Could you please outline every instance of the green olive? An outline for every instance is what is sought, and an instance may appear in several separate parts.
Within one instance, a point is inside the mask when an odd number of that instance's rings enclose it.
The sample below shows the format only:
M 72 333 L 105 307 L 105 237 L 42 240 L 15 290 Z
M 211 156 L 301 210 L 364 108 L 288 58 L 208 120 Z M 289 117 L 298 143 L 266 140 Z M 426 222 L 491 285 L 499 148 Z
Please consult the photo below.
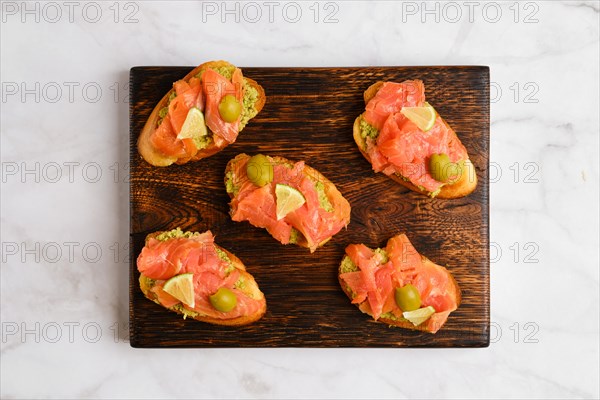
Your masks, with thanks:
M 420 295 L 417 288 L 411 284 L 407 284 L 401 288 L 396 288 L 395 293 L 395 300 L 399 308 L 403 311 L 411 311 L 419 309 L 421 306 L 421 300 Z
M 242 111 L 242 107 L 240 103 L 235 96 L 231 95 L 225 95 L 221 100 L 218 107 L 221 118 L 226 122 L 231 123 L 236 121 L 239 117 Z
M 262 187 L 269 183 L 273 181 L 273 166 L 270 160 L 265 156 L 261 154 L 253 155 L 248 162 L 246 169 L 247 176 L 252 183 L 257 186 Z
M 237 303 L 237 299 L 235 294 L 230 290 L 224 287 L 220 287 L 217 292 L 209 297 L 210 302 L 213 307 L 217 310 L 223 312 L 229 312 L 235 307 Z
M 430 157 L 429 164 L 429 170 L 432 177 L 437 181 L 444 183 L 448 182 L 452 179 L 457 177 L 461 173 L 460 169 L 459 164 L 451 162 L 449 156 L 446 154 L 442 153 L 440 154 L 434 154 Z

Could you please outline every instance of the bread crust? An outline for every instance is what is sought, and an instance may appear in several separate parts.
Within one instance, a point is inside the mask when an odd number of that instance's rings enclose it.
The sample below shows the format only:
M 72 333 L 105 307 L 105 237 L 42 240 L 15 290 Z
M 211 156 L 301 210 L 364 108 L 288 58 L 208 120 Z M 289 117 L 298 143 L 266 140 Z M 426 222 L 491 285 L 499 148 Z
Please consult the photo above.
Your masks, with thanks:
M 477 185 L 477 174 L 473 164 L 468 158 L 464 162 L 464 170 L 460 177 L 456 182 L 442 186 L 441 190 L 435 197 L 443 199 L 449 199 L 458 198 L 466 196 L 474 191 Z M 366 113 L 362 113 L 359 117 L 356 118 L 353 127 L 353 137 L 361 153 L 369 163 L 372 163 L 370 158 L 366 151 L 367 145 L 366 140 L 361 137 L 360 126 L 360 120 Z M 397 175 L 390 175 L 389 178 L 413 191 L 429 196 L 429 192 L 421 189 L 410 182 Z M 381 80 L 371 85 L 364 93 L 364 97 L 365 105 L 374 97 L 385 82 Z
M 409 320 L 395 320 L 381 317 L 376 321 L 389 325 L 396 326 L 401 328 L 426 332 L 434 334 L 442 327 L 438 326 L 431 327 L 427 324 L 423 323 L 417 326 L 413 325 Z M 453 275 L 448 271 L 455 294 L 456 295 L 457 307 L 461 304 L 462 297 L 461 291 Z M 338 280 L 343 291 L 350 300 L 353 300 L 352 293 L 348 290 L 347 286 L 341 277 L 342 272 L 340 263 L 338 270 Z M 432 264 L 445 269 L 445 268 L 434 263 L 430 260 L 422 255 L 421 254 L 422 261 L 426 264 Z M 356 305 L 358 308 L 362 304 L 369 302 L 366 299 L 365 301 Z M 371 314 L 366 314 L 371 316 Z
M 155 149 L 151 144 L 150 139 L 152 134 L 157 128 L 160 110 L 168 104 L 169 98 L 174 89 L 170 89 L 157 104 L 148 118 L 138 138 L 137 146 L 140 154 L 151 165 L 160 167 L 170 165 L 174 163 L 183 164 L 192 161 L 196 161 L 213 155 L 229 145 L 229 142 L 219 148 L 214 142 L 204 149 L 198 150 L 193 157 L 183 158 L 171 157 L 163 154 Z M 231 63 L 221 60 L 217 61 L 210 61 L 202 64 L 192 70 L 182 79 L 187 81 L 202 71 L 208 68 L 230 67 L 234 67 Z M 262 86 L 252 79 L 247 77 L 244 77 L 250 86 L 257 90 L 258 94 L 258 98 L 255 106 L 258 115 L 263 108 L 266 101 L 266 95 Z
M 347 201 L 331 181 L 315 169 L 305 164 L 304 169 L 304 175 L 309 177 L 314 181 L 319 181 L 323 183 L 325 192 L 331 204 L 335 204 L 340 201 Z M 246 153 L 241 153 L 229 161 L 225 170 L 225 183 L 227 179 L 227 173 L 233 170 L 233 167 L 237 159 L 244 157 L 249 157 Z M 279 164 L 294 163 L 294 162 L 280 156 L 269 156 L 273 161 L 274 163 Z M 295 244 L 302 247 L 309 248 L 309 243 L 301 233 L 298 240 Z M 347 226 L 350 222 L 350 212 L 348 214 L 343 216 Z M 323 246 L 332 238 L 330 237 L 318 244 L 317 248 Z M 232 193 L 228 193 L 231 200 L 235 197 Z M 350 206 L 347 208 L 350 210 Z
M 264 295 L 260 290 L 257 283 L 252 275 L 246 271 L 245 266 L 239 258 L 227 250 L 216 244 L 215 247 L 226 253 L 235 268 L 240 272 L 240 276 L 244 278 L 245 282 L 245 286 L 242 291 L 250 297 L 259 300 L 265 299 Z M 235 318 L 227 319 L 226 320 L 212 317 L 199 315 L 195 317 L 188 316 L 185 318 L 191 318 L 199 321 L 217 325 L 230 326 L 237 326 L 246 325 L 257 321 L 265 315 L 267 309 L 265 301 L 264 306 L 255 313 L 247 316 L 240 316 Z M 155 294 L 151 292 L 152 286 L 147 286 L 144 274 L 140 274 L 140 287 L 146 298 L 154 302 L 158 302 Z M 160 231 L 147 235 L 146 240 L 146 245 L 150 238 L 154 238 L 164 232 Z M 184 313 L 177 310 L 166 309 L 184 316 Z

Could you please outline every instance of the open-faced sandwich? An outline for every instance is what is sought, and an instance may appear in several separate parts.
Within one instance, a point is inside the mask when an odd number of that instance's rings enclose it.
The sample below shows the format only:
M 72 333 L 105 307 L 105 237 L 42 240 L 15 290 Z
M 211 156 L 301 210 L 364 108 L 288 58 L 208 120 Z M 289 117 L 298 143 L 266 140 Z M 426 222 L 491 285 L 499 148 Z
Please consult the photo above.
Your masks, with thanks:
M 350 206 L 348 202 L 331 182 L 320 173 L 303 162 L 293 162 L 282 157 L 272 157 L 259 154 L 254 156 L 240 154 L 228 162 L 225 173 L 226 190 L 230 197 L 231 216 L 234 221 L 247 221 L 256 227 L 265 228 L 276 239 L 284 244 L 292 243 L 309 248 L 312 253 L 329 240 L 350 222 Z
M 445 268 L 434 263 L 418 253 L 404 234 L 400 234 L 389 239 L 385 248 L 372 249 L 362 244 L 351 244 L 346 249 L 346 253 L 339 268 L 339 282 L 344 292 L 360 310 L 380 322 L 399 327 L 435 333 L 443 326 L 451 312 L 457 309 L 461 299 L 461 292 L 451 273 Z
M 354 139 L 363 155 L 372 165 L 374 172 L 382 172 L 394 180 L 412 190 L 432 197 L 447 198 L 456 198 L 466 196 L 474 190 L 477 184 L 476 172 L 465 148 L 454 131 L 425 99 L 425 88 L 423 82 L 419 80 L 399 82 L 378 82 L 369 87 L 363 94 L 367 110 L 356 119 L 353 128 Z
M 140 287 L 147 298 L 170 310 L 199 321 L 220 325 L 244 325 L 257 321 L 266 313 L 266 301 L 255 280 L 246 270 L 244 265 L 236 256 L 214 243 L 214 238 L 210 231 L 202 233 L 183 232 L 178 228 L 174 230 L 154 233 L 147 236 L 145 245 L 137 260 L 137 267 L 140 274 Z
M 183 78 L 173 84 L 173 88 L 157 104 L 147 121 L 138 139 L 138 151 L 147 162 L 155 166 L 167 166 L 174 163 L 182 164 L 211 156 L 235 141 L 240 131 L 245 127 L 249 120 L 257 115 L 264 106 L 266 98 L 263 88 L 255 81 L 242 75 L 242 71 L 226 61 L 211 61 L 203 64 L 194 69 Z

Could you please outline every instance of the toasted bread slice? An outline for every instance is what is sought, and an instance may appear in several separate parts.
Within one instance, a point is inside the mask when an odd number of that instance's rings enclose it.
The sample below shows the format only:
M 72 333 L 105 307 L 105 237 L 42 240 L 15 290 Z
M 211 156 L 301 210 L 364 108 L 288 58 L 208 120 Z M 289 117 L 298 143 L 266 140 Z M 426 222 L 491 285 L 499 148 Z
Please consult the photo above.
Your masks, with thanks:
M 469 158 L 460 164 L 463 168 L 459 179 L 451 184 L 445 184 L 435 196 L 439 198 L 446 199 L 458 198 L 463 197 L 473 192 L 477 185 L 477 176 L 475 168 Z M 353 127 L 353 137 L 361 153 L 370 163 L 372 162 L 366 150 L 367 146 L 366 139 L 361 136 L 360 121 L 364 113 L 355 119 Z M 416 186 L 407 179 L 399 175 L 388 175 L 391 179 L 413 191 L 429 196 L 432 194 Z M 364 93 L 364 97 L 365 105 L 376 95 L 378 91 L 385 82 L 379 81 L 368 88 Z M 452 133 L 456 135 L 452 129 Z
M 444 267 L 434 263 L 423 255 L 419 255 L 422 263 L 426 270 L 430 267 L 434 268 L 438 271 L 442 271 L 448 279 L 444 288 L 437 288 L 443 291 L 454 300 L 456 307 L 450 310 L 439 311 L 434 314 L 426 321 L 416 326 L 408 320 L 402 317 L 398 317 L 391 313 L 382 314 L 376 321 L 392 326 L 413 330 L 417 330 L 430 333 L 436 333 L 445 323 L 449 314 L 457 308 L 461 302 L 461 291 L 453 275 Z M 343 291 L 351 301 L 355 298 L 350 286 L 342 279 L 342 273 L 349 272 L 344 268 L 344 263 L 349 256 L 346 254 L 342 260 L 338 270 L 338 280 Z M 369 304 L 367 299 L 355 305 L 363 312 L 373 317 Z M 405 236 L 398 234 L 395 238 Z M 361 269 L 356 267 L 358 272 Z
M 348 202 L 331 181 L 315 169 L 305 164 L 303 173 L 314 182 L 321 182 L 324 188 L 324 192 L 331 205 L 340 205 L 343 210 L 334 210 L 334 212 L 340 211 L 340 216 L 347 226 L 350 221 L 350 206 Z M 235 176 L 234 167 L 235 163 L 240 161 L 243 157 L 250 157 L 242 153 L 229 161 L 225 171 L 225 181 L 226 187 L 228 179 L 235 181 L 240 178 Z M 285 164 L 287 165 L 294 164 L 294 162 L 280 156 L 269 156 L 273 164 Z M 310 248 L 309 242 L 302 234 L 298 232 L 297 240 L 294 243 L 301 247 Z M 315 248 L 311 249 L 311 252 L 327 243 L 332 237 L 328 237 L 319 243 Z M 232 200 L 235 196 L 233 192 L 227 191 Z
M 155 166 L 167 166 L 174 163 L 183 164 L 192 161 L 196 161 L 213 155 L 229 145 L 226 141 L 222 146 L 217 146 L 214 141 L 205 148 L 198 150 L 194 156 L 189 158 L 179 158 L 163 154 L 152 146 L 150 139 L 154 131 L 157 129 L 160 118 L 159 114 L 160 110 L 168 105 L 171 94 L 174 93 L 174 89 L 166 93 L 153 110 L 139 136 L 137 144 L 139 153 L 149 163 Z M 199 74 L 208 68 L 218 69 L 219 68 L 236 68 L 227 61 L 211 61 L 200 65 L 188 73 L 183 79 L 186 81 Z M 256 111 L 251 118 L 258 114 L 262 109 L 266 101 L 266 96 L 263 88 L 255 81 L 247 77 L 244 77 L 245 84 L 249 85 L 257 91 L 258 95 L 253 107 Z
M 233 266 L 239 272 L 244 284 L 240 289 L 244 294 L 252 299 L 260 301 L 262 305 L 257 311 L 249 315 L 242 315 L 238 317 L 226 319 L 216 318 L 186 309 L 181 307 L 182 303 L 179 307 L 166 308 L 172 311 L 182 315 L 186 318 L 192 318 L 199 321 L 217 325 L 234 326 L 246 325 L 254 322 L 260 319 L 266 312 L 266 301 L 264 295 L 260 290 L 256 281 L 252 275 L 246 271 L 246 268 L 240 259 L 230 252 L 214 243 L 215 248 L 225 253 Z M 156 293 L 152 291 L 155 281 L 147 277 L 143 274 L 140 274 L 139 282 L 141 290 L 148 299 L 164 307 L 159 301 Z M 164 232 L 159 231 L 148 235 L 146 238 L 146 244 L 150 238 L 155 238 Z

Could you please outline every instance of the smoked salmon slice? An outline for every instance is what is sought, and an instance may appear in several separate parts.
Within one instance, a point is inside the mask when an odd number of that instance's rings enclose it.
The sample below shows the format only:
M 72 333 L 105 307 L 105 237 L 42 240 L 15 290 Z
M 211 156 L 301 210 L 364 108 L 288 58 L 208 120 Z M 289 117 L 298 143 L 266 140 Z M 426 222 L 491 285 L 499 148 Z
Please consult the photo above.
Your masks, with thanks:
M 246 221 L 257 227 L 264 228 L 276 239 L 283 244 L 294 243 L 307 247 L 313 252 L 348 224 L 350 219 L 350 205 L 332 183 L 319 173 L 302 162 L 292 162 L 281 157 L 267 157 L 273 169 L 273 179 L 262 187 L 257 186 L 250 181 L 247 174 L 247 166 L 250 156 L 241 153 L 229 162 L 226 169 L 226 186 L 231 199 L 230 203 L 232 220 L 239 222 Z M 283 184 L 300 192 L 305 200 L 304 204 L 281 219 L 277 220 L 277 200 L 275 191 L 277 184 Z
M 234 95 L 240 102 L 242 97 L 241 72 L 238 67 L 233 74 L 239 82 L 234 83 L 225 78 L 212 69 L 206 70 L 202 76 L 202 82 L 203 88 L 206 98 L 206 124 L 211 131 L 220 136 L 228 142 L 232 143 L 236 140 L 239 130 L 239 117 L 235 122 L 229 123 L 224 121 L 219 114 L 219 104 L 224 96 L 228 94 Z
M 240 131 L 262 110 L 266 100 L 264 89 L 255 81 L 242 75 L 242 70 L 225 61 L 212 61 L 200 65 L 187 74 L 184 78 L 173 83 L 173 87 L 158 103 L 149 117 L 138 138 L 138 150 L 145 160 L 155 166 L 167 166 L 173 163 L 182 164 L 211 156 L 237 140 Z M 222 118 L 221 111 L 226 116 L 228 123 Z M 231 94 L 235 99 L 225 98 Z M 189 120 L 184 132 L 183 126 Z M 218 109 L 224 100 L 224 106 Z M 232 123 L 230 118 L 236 118 Z
M 150 142 L 153 147 L 164 154 L 169 154 L 174 157 L 179 158 L 188 156 L 187 155 L 186 149 L 182 140 L 177 139 L 177 134 L 173 128 L 171 121 L 171 118 L 168 114 L 163 120 L 160 126 L 155 130 L 150 138 Z
M 435 264 L 418 253 L 404 233 L 389 239 L 385 248 L 373 250 L 362 244 L 351 244 L 346 249 L 346 253 L 339 270 L 339 280 L 342 288 L 354 304 L 358 305 L 361 311 L 372 316 L 375 320 L 411 329 L 416 329 L 435 333 L 443 326 L 451 312 L 455 311 L 460 303 L 460 290 L 451 273 L 445 268 Z M 432 306 L 436 311 L 429 319 L 416 327 L 403 317 L 403 312 L 395 301 L 395 289 L 410 284 L 418 290 L 422 307 Z
M 366 121 L 378 129 L 381 130 L 389 116 L 400 112 L 403 107 L 418 107 L 423 106 L 425 99 L 425 90 L 423 82 L 419 80 L 407 81 L 401 83 L 389 82 L 384 83 L 372 100 L 367 103 L 366 110 L 364 117 Z
M 266 309 L 266 302 L 254 279 L 237 258 L 214 243 L 214 237 L 210 231 L 202 233 L 185 233 L 178 229 L 150 235 L 137 260 L 137 268 L 141 275 L 140 281 L 142 289 L 148 298 L 167 308 L 199 320 L 217 324 L 236 325 L 252 322 L 261 317 Z M 183 303 L 162 289 L 168 280 L 181 274 L 193 274 L 194 303 L 193 307 Z M 236 303 L 234 308 L 226 312 L 218 310 L 211 304 L 210 297 L 222 288 L 226 288 L 235 295 Z
M 424 83 L 420 80 L 408 80 L 400 83 L 390 82 L 380 82 L 371 86 L 365 93 L 366 108 L 364 113 L 355 120 L 354 131 L 354 138 L 364 156 L 370 161 L 375 172 L 381 172 L 411 189 L 433 197 L 450 198 L 465 196 L 475 189 L 477 178 L 466 149 L 454 131 L 437 112 L 433 111 L 430 120 L 432 125 L 425 131 L 404 115 L 403 109 L 409 107 L 430 107 L 426 102 Z M 435 179 L 430 166 L 432 156 L 444 153 L 459 172 L 452 180 L 439 181 Z
M 210 131 L 224 139 L 229 143 L 233 143 L 236 139 L 239 132 L 239 119 L 232 123 L 225 122 L 219 114 L 218 106 L 225 94 L 232 94 L 241 102 L 243 98 L 243 76 L 240 69 L 236 68 L 231 81 L 212 69 L 208 69 L 203 72 L 201 79 L 194 77 L 187 81 L 181 80 L 174 83 L 175 97 L 170 100 L 168 107 L 168 116 L 171 123 L 173 139 L 162 136 L 155 137 L 156 133 L 152 137 L 153 144 L 167 155 L 181 157 L 182 152 L 173 150 L 175 145 L 165 145 L 160 142 L 163 140 L 174 141 L 183 151 L 184 156 L 193 157 L 198 150 L 191 139 L 177 139 L 177 135 L 181 129 L 191 108 L 195 107 L 205 112 L 205 122 Z M 165 122 L 164 118 L 161 125 Z

